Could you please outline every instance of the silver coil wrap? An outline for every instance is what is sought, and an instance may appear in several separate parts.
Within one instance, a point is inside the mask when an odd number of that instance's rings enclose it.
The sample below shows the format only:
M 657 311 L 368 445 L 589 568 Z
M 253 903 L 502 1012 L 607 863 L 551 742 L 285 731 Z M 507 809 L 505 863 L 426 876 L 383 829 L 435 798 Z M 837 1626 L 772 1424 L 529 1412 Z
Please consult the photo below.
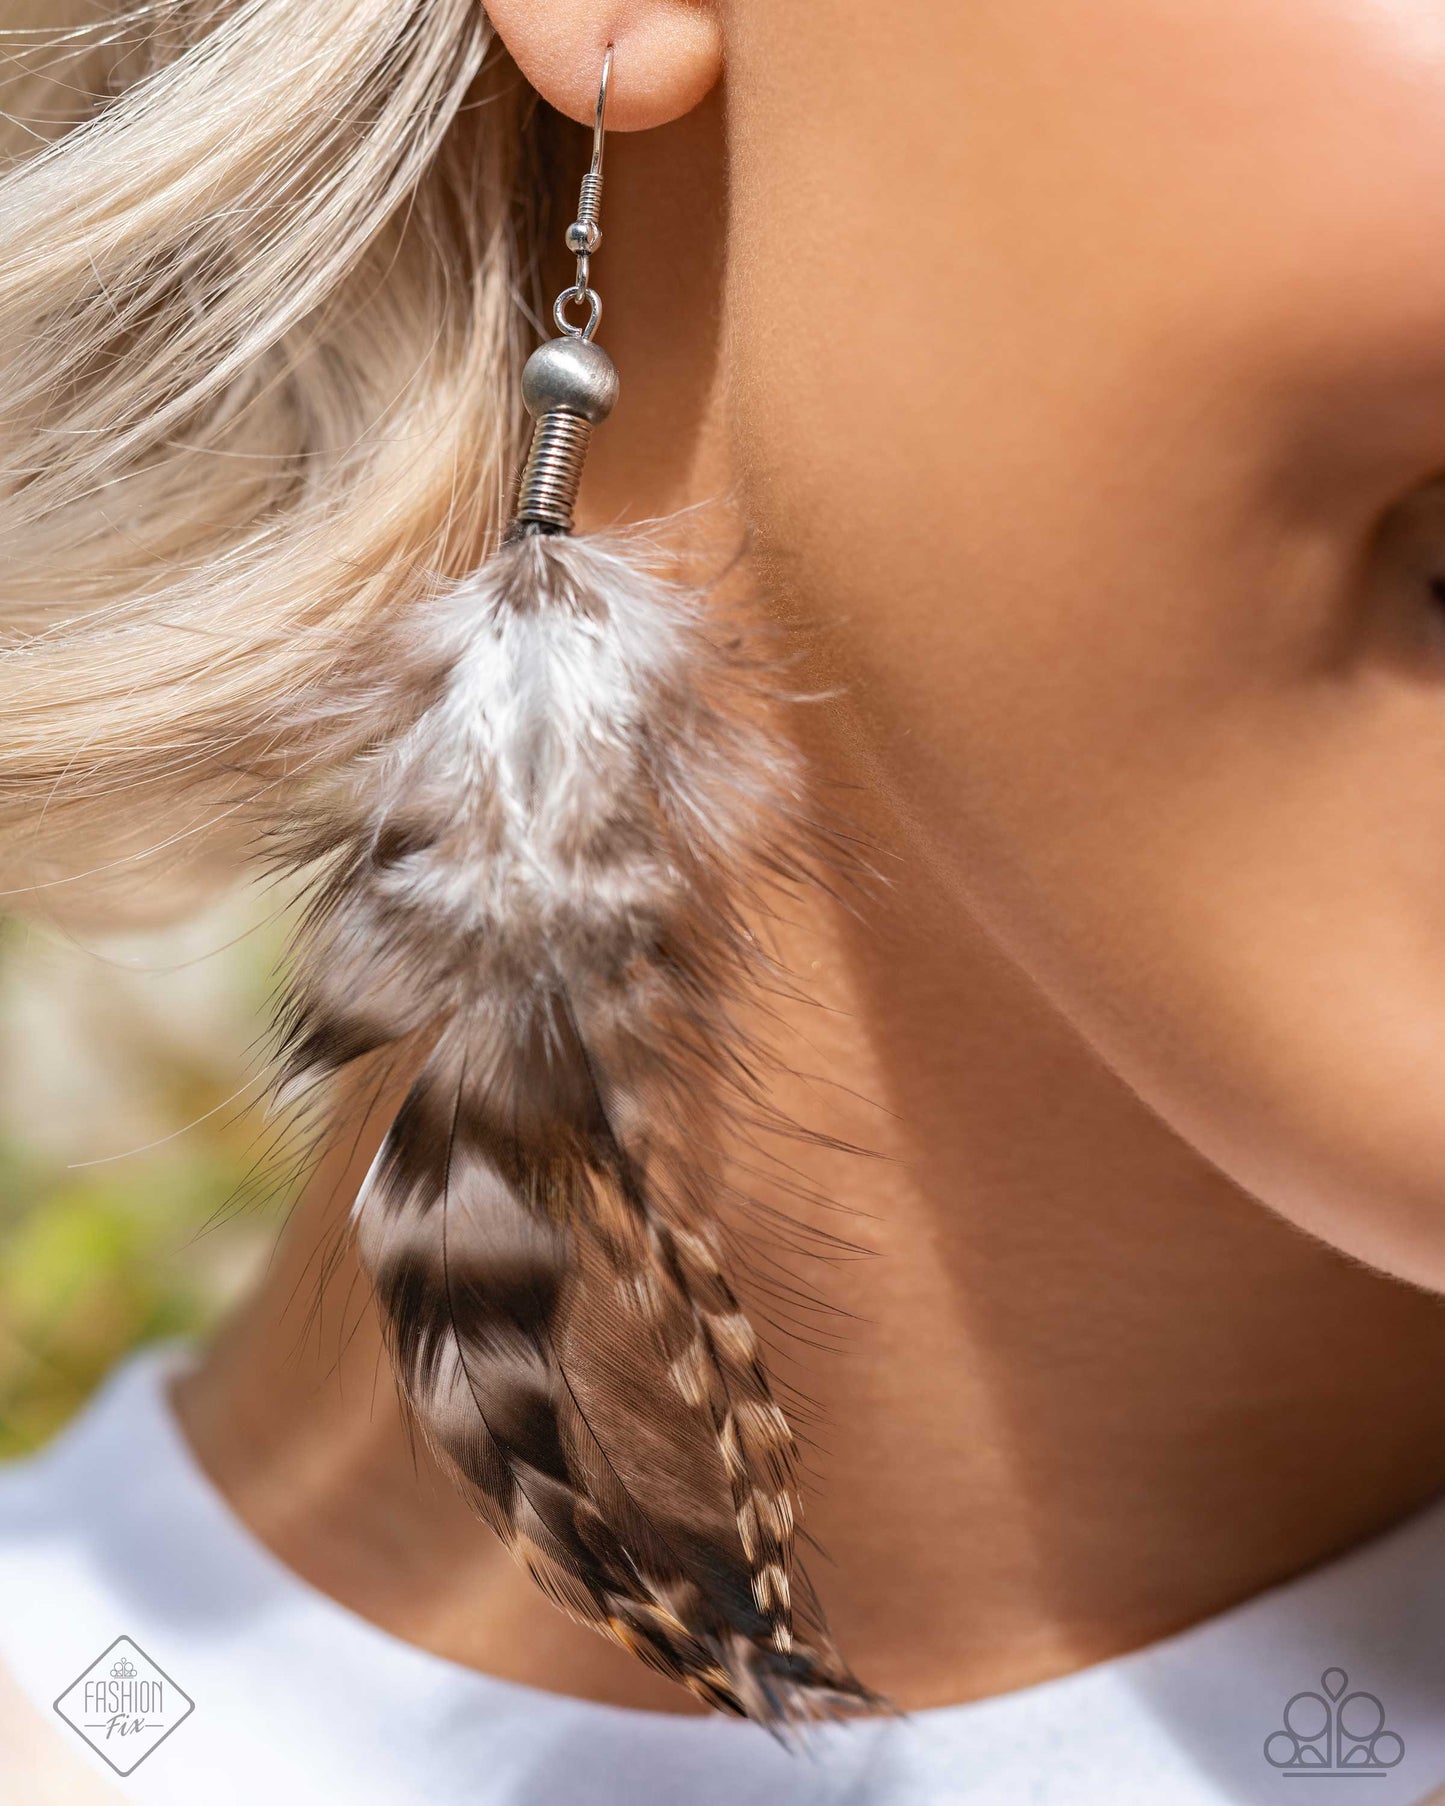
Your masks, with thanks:
M 543 416 L 535 427 L 530 452 L 523 472 L 515 518 L 518 524 L 540 526 L 563 532 L 572 532 L 574 510 L 587 450 L 593 428 L 588 420 L 571 412 L 556 411 Z

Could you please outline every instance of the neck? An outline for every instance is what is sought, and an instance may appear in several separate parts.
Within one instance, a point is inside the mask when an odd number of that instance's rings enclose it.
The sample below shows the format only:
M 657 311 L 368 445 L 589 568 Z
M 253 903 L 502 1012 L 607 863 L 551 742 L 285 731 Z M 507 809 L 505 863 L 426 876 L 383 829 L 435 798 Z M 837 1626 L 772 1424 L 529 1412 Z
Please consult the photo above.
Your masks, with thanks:
M 1445 1483 L 1445 1395 L 1431 1382 L 1445 1351 L 1445 1316 L 1434 1301 L 1348 1263 L 1278 1221 L 1193 1154 L 1130 1094 L 911 856 L 852 911 L 811 907 L 786 952 L 811 1003 L 781 1002 L 779 1105 L 822 1137 L 788 1147 L 794 1184 L 762 1183 L 760 1201 L 870 1251 L 856 1260 L 782 1259 L 833 1315 L 791 1298 L 759 1297 L 779 1373 L 817 1407 L 807 1525 L 829 1557 L 811 1564 L 841 1644 L 859 1675 L 907 1708 L 964 1699 L 1040 1680 L 1139 1645 L 1215 1612 L 1387 1525 Z M 296 1571 L 403 1638 L 488 1672 L 616 1703 L 687 1709 L 674 1690 L 551 1609 L 413 1445 L 399 1416 L 368 1291 L 343 1243 L 346 1213 L 386 1124 L 384 1110 L 336 1139 L 292 1218 L 265 1284 L 181 1390 L 181 1416 L 199 1456 L 242 1517 Z M 624 405 L 597 440 L 587 477 L 588 525 L 674 508 L 728 486 L 714 296 L 719 260 L 696 235 L 717 219 L 716 123 L 703 108 L 684 131 L 619 141 L 608 180 L 617 197 L 598 278 L 609 283 L 608 338 L 624 377 Z M 833 784 L 847 771 L 843 735 L 816 759 Z M 887 820 L 861 825 L 886 841 Z

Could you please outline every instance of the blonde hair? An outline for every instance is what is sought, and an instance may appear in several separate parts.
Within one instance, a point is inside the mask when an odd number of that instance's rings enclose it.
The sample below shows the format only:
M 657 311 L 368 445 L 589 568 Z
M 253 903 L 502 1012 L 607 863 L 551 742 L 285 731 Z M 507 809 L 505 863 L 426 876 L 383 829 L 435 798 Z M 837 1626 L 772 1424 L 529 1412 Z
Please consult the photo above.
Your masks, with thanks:
M 365 659 L 375 624 L 433 578 L 473 564 L 499 521 L 519 439 L 514 377 L 526 330 L 527 212 L 535 175 L 527 90 L 498 49 L 477 0 L 87 0 L 14 0 L 0 8 L 4 87 L 0 195 L 0 889 L 28 886 L 175 897 L 175 885 L 136 884 L 159 863 L 192 875 L 226 859 L 312 755 L 294 724 L 318 713 L 295 705 Z

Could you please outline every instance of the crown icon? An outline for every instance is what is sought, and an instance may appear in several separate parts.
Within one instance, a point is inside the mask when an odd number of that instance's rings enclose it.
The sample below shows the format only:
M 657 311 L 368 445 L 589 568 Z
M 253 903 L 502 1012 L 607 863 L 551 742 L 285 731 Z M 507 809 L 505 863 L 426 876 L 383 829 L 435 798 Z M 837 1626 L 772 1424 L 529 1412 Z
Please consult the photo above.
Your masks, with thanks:
M 1404 1754 L 1404 1742 L 1396 1732 L 1386 1729 L 1386 1710 L 1377 1696 L 1363 1691 L 1348 1691 L 1349 1676 L 1342 1668 L 1328 1667 L 1320 1676 L 1320 1691 L 1308 1690 L 1296 1694 L 1285 1704 L 1282 1728 L 1271 1733 L 1262 1748 L 1269 1765 L 1287 1774 L 1361 1776 L 1382 1775 L 1399 1763 Z
M 109 1671 L 111 1677 L 119 1679 L 130 1679 L 135 1678 L 139 1671 L 126 1657 L 122 1657 Z

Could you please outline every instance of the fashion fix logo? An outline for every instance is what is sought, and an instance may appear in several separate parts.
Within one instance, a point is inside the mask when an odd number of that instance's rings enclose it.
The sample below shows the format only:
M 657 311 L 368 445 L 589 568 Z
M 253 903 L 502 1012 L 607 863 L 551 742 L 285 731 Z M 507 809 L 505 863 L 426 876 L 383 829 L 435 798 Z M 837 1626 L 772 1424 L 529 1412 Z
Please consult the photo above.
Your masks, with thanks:
M 194 1702 L 130 1638 L 120 1637 L 54 1701 L 54 1711 L 120 1775 L 129 1776 L 194 1710 Z
M 1283 1709 L 1283 1725 L 1266 1739 L 1263 1748 L 1265 1759 L 1285 1777 L 1314 1777 L 1361 1778 L 1382 1776 L 1401 1761 L 1406 1750 L 1401 1736 L 1386 1727 L 1386 1708 L 1375 1694 L 1349 1688 L 1349 1676 L 1342 1668 L 1328 1667 L 1320 1676 L 1319 1690 L 1303 1690 L 1290 1698 Z

